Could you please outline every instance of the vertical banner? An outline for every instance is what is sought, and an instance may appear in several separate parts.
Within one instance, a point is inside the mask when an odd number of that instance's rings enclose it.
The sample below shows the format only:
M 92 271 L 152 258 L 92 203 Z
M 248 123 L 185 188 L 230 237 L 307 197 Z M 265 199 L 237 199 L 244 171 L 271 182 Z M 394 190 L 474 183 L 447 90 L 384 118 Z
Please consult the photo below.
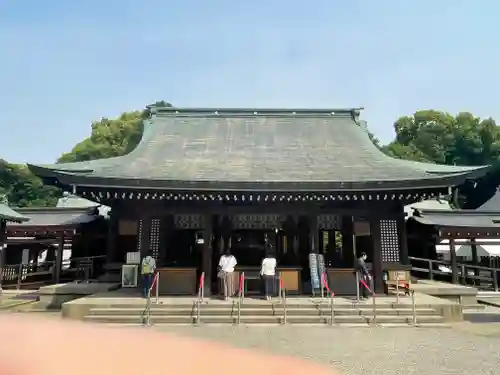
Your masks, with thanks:
M 319 289 L 320 287 L 320 276 L 318 272 L 318 254 L 314 253 L 310 253 L 309 256 L 309 266 L 310 270 L 311 282 L 312 291 L 314 292 L 315 289 Z
M 319 254 L 317 255 L 318 263 L 317 261 L 319 275 L 320 279 L 320 281 L 322 276 L 325 272 L 325 261 L 324 256 L 323 254 Z

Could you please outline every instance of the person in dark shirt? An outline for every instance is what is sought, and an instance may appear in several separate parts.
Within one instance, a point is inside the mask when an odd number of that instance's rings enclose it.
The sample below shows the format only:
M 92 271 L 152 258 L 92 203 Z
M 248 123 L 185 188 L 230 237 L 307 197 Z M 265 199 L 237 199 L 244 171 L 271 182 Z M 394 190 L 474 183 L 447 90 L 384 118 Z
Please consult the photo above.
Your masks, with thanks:
M 362 253 L 360 257 L 357 260 L 356 269 L 357 275 L 358 273 L 359 284 L 359 288 L 361 291 L 361 298 L 365 300 L 368 296 L 368 291 L 365 286 L 364 287 L 363 281 L 368 285 L 370 285 L 370 282 L 372 278 L 368 270 L 366 263 L 367 256 L 366 253 Z

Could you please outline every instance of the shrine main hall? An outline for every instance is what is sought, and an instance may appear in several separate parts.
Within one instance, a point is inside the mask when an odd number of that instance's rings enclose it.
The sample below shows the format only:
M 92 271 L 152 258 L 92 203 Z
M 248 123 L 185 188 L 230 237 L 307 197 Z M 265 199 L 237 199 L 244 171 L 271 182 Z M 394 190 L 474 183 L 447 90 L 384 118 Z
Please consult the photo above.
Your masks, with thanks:
M 279 271 L 289 292 L 306 293 L 317 276 L 310 264 L 311 254 L 321 254 L 334 292 L 352 290 L 354 260 L 362 252 L 367 253 L 377 292 L 383 289 L 384 271 L 410 270 L 403 207 L 417 201 L 446 195 L 469 180 L 478 179 L 489 170 L 489 166 L 473 167 L 446 166 L 394 159 L 382 153 L 371 141 L 360 117 L 360 109 L 190 109 L 149 106 L 150 117 L 144 121 L 143 136 L 137 147 L 127 155 L 107 159 L 49 165 L 29 165 L 30 169 L 46 183 L 111 208 L 106 249 L 102 249 L 109 269 L 123 265 L 129 252 L 152 253 L 162 274 L 161 294 L 195 294 L 200 273 L 205 274 L 205 295 L 216 292 L 218 258 L 228 248 L 238 259 L 237 271 L 256 272 L 264 255 L 266 242 L 275 248 Z M 195 244 L 202 237 L 206 245 L 201 249 Z

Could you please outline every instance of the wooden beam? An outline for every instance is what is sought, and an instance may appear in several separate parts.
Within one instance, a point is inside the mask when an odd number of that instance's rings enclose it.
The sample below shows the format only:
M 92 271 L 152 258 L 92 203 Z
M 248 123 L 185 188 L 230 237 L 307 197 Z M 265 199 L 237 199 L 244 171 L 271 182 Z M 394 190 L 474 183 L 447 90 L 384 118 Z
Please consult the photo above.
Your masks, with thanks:
M 203 226 L 203 238 L 204 242 L 203 246 L 201 271 L 205 273 L 204 283 L 204 296 L 211 296 L 212 270 L 212 264 L 213 248 L 212 244 L 213 230 L 213 216 L 211 213 L 207 213 L 204 215 Z
M 373 271 L 372 269 L 373 277 L 373 283 L 375 292 L 379 293 L 383 292 L 384 288 L 383 280 L 382 259 L 381 234 L 380 218 L 376 216 L 371 218 L 370 219 L 370 224 L 372 236 L 373 246 L 373 256 L 372 261 Z
M 452 272 L 452 283 L 457 285 L 458 281 L 457 258 L 456 256 L 455 241 L 452 237 L 449 241 L 450 252 L 450 256 Z
M 4 220 L 0 220 L 0 293 L 2 289 L 3 275 L 3 269 L 5 261 L 6 241 L 7 238 L 6 233 L 6 221 Z
M 64 246 L 64 233 L 61 233 L 59 239 L 59 243 L 56 252 L 55 260 L 55 264 L 53 268 L 53 277 L 54 283 L 58 284 L 60 282 L 60 278 L 62 265 Z
M 407 228 L 405 224 L 405 220 L 403 216 L 401 216 L 397 221 L 398 231 L 399 235 L 400 253 L 400 260 L 401 264 L 408 265 L 410 264 L 409 259 L 408 249 L 408 245 Z

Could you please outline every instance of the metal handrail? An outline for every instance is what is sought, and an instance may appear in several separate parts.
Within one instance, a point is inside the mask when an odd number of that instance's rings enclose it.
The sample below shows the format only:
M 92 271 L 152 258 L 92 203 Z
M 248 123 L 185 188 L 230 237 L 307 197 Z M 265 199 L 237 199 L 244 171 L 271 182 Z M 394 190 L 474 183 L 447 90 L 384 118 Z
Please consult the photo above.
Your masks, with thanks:
M 375 325 L 376 323 L 377 316 L 376 301 L 376 295 L 374 291 L 369 287 L 364 279 L 361 279 L 361 284 L 370 292 L 372 296 L 372 300 L 373 304 L 372 307 L 373 311 L 373 315 L 372 324 Z
M 415 297 L 415 292 L 412 288 L 412 290 L 410 290 L 412 301 L 412 311 L 413 317 L 412 322 L 413 326 L 416 326 L 417 324 L 416 304 Z
M 241 321 L 241 307 L 244 296 L 244 281 L 245 279 L 244 272 L 241 272 L 239 282 L 239 292 L 238 297 L 237 316 L 237 324 L 239 325 Z
M 326 271 L 322 276 L 322 281 L 323 285 L 326 289 L 330 296 L 330 325 L 333 325 L 335 320 L 334 303 L 334 292 L 329 288 L 327 276 Z
M 282 289 L 283 307 L 283 324 L 286 325 L 287 321 L 287 302 L 286 289 L 284 288 Z
M 286 288 L 284 287 L 284 283 L 280 272 L 279 279 L 279 297 L 281 302 L 283 306 L 283 315 L 282 324 L 286 326 L 287 320 L 287 303 Z
M 204 290 L 205 276 L 205 272 L 202 272 L 200 276 L 199 286 L 197 300 L 196 299 L 197 313 L 196 324 L 200 324 L 201 320 L 201 305 L 204 299 Z
M 143 325 L 150 326 L 151 324 L 151 293 L 154 287 L 155 289 L 156 287 L 156 303 L 158 303 L 158 287 L 159 273 L 155 272 L 150 288 L 148 289 L 146 305 L 145 309 L 142 314 Z

